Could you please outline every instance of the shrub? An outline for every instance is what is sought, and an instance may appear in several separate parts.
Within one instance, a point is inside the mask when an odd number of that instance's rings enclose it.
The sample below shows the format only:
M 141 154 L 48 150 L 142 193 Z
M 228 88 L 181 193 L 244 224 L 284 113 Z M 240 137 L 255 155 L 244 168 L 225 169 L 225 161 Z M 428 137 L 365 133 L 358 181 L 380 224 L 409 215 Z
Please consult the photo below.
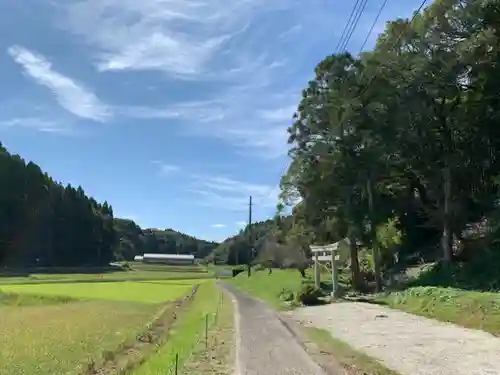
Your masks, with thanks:
M 310 279 L 303 279 L 302 278 L 301 283 L 304 287 L 306 285 L 310 285 L 314 286 L 315 284 L 314 280 Z
M 285 302 L 290 302 L 294 300 L 294 295 L 292 291 L 286 288 L 282 288 L 279 294 L 280 301 L 281 300 Z
M 298 302 L 299 302 L 303 305 L 308 306 L 317 305 L 321 303 L 320 297 L 324 296 L 324 295 L 321 289 L 317 288 L 314 285 L 306 284 L 305 283 L 297 294 L 296 298 Z
M 259 263 L 257 264 L 253 267 L 254 272 L 257 272 L 262 271 L 266 269 L 267 268 L 263 266 L 265 265 L 263 265 Z
M 376 239 L 379 246 L 380 262 L 382 270 L 385 270 L 395 265 L 399 248 L 403 241 L 403 234 L 398 228 L 399 222 L 398 218 L 392 218 L 380 225 L 376 229 Z

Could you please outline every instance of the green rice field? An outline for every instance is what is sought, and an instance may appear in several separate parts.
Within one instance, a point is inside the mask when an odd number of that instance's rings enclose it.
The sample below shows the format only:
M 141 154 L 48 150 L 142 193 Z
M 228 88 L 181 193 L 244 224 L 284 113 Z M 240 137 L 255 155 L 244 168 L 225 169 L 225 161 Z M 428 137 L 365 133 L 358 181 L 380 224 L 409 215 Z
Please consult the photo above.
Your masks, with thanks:
M 129 270 L 117 270 L 109 272 L 83 273 L 85 272 L 69 273 L 53 273 L 48 269 L 35 269 L 31 271 L 12 273 L 4 275 L 0 271 L 0 285 L 11 284 L 63 283 L 64 282 L 74 283 L 79 282 L 104 282 L 125 281 L 160 280 L 204 279 L 213 277 L 213 274 L 206 269 L 196 265 L 190 266 L 174 266 L 153 264 L 131 263 Z
M 131 271 L 105 274 L 41 274 L 34 276 L 0 278 L 0 375 L 84 375 L 104 368 L 111 363 L 139 373 L 151 373 L 146 369 L 156 367 L 161 359 L 170 356 L 172 345 L 184 348 L 184 354 L 198 338 L 202 326 L 204 314 L 213 310 L 217 303 L 218 290 L 207 272 L 198 268 L 187 271 L 179 267 L 174 271 L 167 267 L 155 266 L 150 268 L 146 267 Z M 190 294 L 196 285 L 201 285 L 192 302 L 186 301 L 179 309 L 171 303 Z M 156 341 L 151 344 L 140 339 L 147 332 L 154 333 Z M 172 320 L 175 311 L 176 319 Z
M 19 284 L 21 285 L 8 285 L 0 286 L 0 291 L 7 293 L 64 296 L 80 299 L 94 299 L 116 301 L 131 301 L 147 303 L 158 303 L 172 301 L 182 297 L 190 291 L 195 282 L 191 280 L 182 280 L 182 282 L 169 281 L 167 282 L 129 282 L 77 283 Z

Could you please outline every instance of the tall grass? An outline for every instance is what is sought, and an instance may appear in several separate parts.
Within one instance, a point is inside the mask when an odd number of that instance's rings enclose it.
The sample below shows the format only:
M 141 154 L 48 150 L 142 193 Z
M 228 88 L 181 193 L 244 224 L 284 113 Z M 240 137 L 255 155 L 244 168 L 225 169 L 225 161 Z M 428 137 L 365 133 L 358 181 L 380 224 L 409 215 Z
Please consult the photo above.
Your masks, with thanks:
M 176 356 L 178 356 L 178 366 L 181 367 L 191 355 L 199 341 L 203 339 L 205 332 L 206 316 L 210 325 L 214 320 L 220 301 L 221 293 L 213 281 L 201 284 L 196 294 L 188 309 L 182 313 L 174 324 L 169 332 L 169 336 L 165 344 L 133 373 L 135 375 L 163 375 L 174 374 Z
M 400 292 L 390 293 L 389 295 L 378 297 L 376 301 L 407 312 L 443 321 L 457 324 L 465 327 L 484 330 L 496 335 L 500 335 L 500 294 L 498 293 L 467 291 L 463 289 L 435 287 L 414 287 Z

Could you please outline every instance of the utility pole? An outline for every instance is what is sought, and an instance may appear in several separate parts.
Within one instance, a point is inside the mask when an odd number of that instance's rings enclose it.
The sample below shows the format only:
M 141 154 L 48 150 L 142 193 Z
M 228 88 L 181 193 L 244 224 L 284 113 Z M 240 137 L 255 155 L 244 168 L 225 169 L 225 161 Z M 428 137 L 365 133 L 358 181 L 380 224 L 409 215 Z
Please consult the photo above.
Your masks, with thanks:
M 247 269 L 248 277 L 252 276 L 251 275 L 251 265 L 254 255 L 254 250 L 252 240 L 252 196 L 250 196 L 249 199 L 249 207 L 248 228 L 248 242 L 250 246 L 247 264 Z

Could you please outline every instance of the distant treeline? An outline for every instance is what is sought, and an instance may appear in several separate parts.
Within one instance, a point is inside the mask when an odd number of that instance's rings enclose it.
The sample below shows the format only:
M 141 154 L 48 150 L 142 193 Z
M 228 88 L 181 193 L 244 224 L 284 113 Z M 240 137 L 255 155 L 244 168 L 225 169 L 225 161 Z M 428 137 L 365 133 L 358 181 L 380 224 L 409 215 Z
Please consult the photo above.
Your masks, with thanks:
M 218 243 L 206 241 L 178 232 L 172 229 L 141 229 L 134 221 L 125 219 L 115 219 L 115 228 L 118 238 L 115 254 L 116 260 L 132 260 L 135 255 L 141 255 L 145 253 L 191 254 L 198 258 L 203 258 L 210 254 L 218 245 Z
M 81 187 L 65 186 L 55 181 L 32 162 L 27 162 L 17 155 L 11 154 L 0 144 L 0 267 L 65 266 L 90 266 L 103 265 L 113 260 L 132 259 L 134 255 L 150 252 L 189 253 L 205 257 L 217 244 L 200 240 L 172 230 L 141 229 L 131 220 L 114 219 L 111 205 L 106 202 L 100 203 L 87 195 Z

